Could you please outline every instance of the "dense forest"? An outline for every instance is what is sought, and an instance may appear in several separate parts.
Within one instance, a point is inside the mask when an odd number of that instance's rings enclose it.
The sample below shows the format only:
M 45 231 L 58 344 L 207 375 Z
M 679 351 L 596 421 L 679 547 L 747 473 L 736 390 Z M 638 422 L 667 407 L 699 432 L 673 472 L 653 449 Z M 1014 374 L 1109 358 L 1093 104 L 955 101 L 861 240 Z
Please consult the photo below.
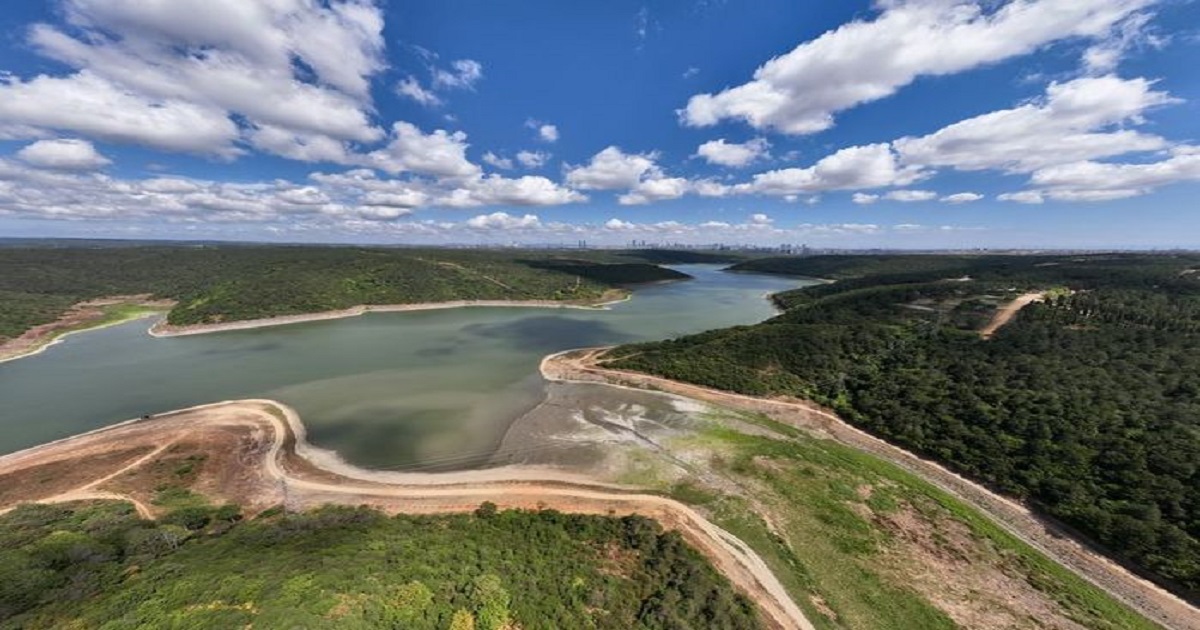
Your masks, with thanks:
M 657 265 L 691 261 L 692 257 L 651 250 L 623 252 L 377 248 L 320 246 L 214 245 L 166 245 L 93 247 L 45 246 L 0 248 L 0 340 L 17 335 L 33 326 L 52 321 L 76 302 L 105 296 L 147 294 L 179 301 L 168 317 L 170 323 L 180 325 L 231 321 L 341 309 L 363 304 L 390 304 L 461 300 L 528 300 L 595 301 L 609 289 L 629 284 L 685 279 L 686 275 Z
M 622 347 L 612 352 L 615 366 L 755 395 L 791 395 L 819 401 L 856 425 L 1022 499 L 1091 538 L 1120 558 L 1194 600 L 1200 583 L 1200 255 L 1099 255 L 1095 256 L 833 256 L 755 260 L 734 266 L 739 270 L 804 275 L 838 280 L 774 296 L 785 313 L 762 324 L 709 332 L 666 342 Z M 999 307 L 1021 293 L 1046 291 L 1045 299 L 1027 306 L 989 339 L 978 334 Z
M 89 506 L 26 505 L 0 517 L 0 628 L 104 627 L 109 628 L 391 628 L 409 630 L 596 629 L 690 629 L 743 630 L 760 627 L 753 606 L 674 532 L 665 532 L 652 520 L 635 516 L 620 518 L 563 514 L 552 511 L 499 511 L 486 503 L 473 514 L 450 516 L 387 516 L 365 508 L 328 507 L 304 514 L 283 514 L 274 509 L 246 522 L 232 506 L 173 513 L 158 522 L 139 520 L 129 504 L 108 503 Z

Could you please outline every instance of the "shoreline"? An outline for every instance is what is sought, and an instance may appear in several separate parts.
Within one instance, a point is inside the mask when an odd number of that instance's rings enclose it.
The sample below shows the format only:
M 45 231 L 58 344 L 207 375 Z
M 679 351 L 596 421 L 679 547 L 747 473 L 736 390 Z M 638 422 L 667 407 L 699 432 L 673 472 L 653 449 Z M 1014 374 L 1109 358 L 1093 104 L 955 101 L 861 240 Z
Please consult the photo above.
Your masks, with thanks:
M 18 499 L 0 510 L 0 515 L 23 503 L 58 503 L 88 500 L 130 501 L 142 516 L 154 516 L 156 508 L 128 493 L 104 490 L 105 481 L 137 468 L 171 445 L 200 430 L 238 427 L 249 430 L 270 442 L 251 448 L 260 461 L 238 460 L 260 483 L 256 492 L 261 505 L 284 505 L 290 510 L 302 511 L 327 504 L 364 505 L 390 513 L 445 514 L 472 512 L 484 501 L 494 502 L 502 509 L 552 509 L 570 513 L 608 515 L 641 514 L 657 521 L 664 529 L 677 531 L 740 591 L 754 601 L 766 627 L 793 630 L 816 630 L 762 558 L 741 540 L 708 520 L 691 505 L 632 486 L 607 483 L 582 475 L 568 473 L 551 466 L 507 466 L 490 469 L 447 473 L 403 473 L 365 469 L 347 463 L 335 452 L 308 444 L 303 420 L 293 408 L 271 399 L 245 399 L 209 403 L 122 422 L 0 456 L 0 475 L 16 473 L 48 463 L 68 460 L 97 447 L 121 448 L 142 442 L 156 447 L 132 463 L 77 487 L 31 499 Z
M 17 337 L 0 345 L 0 364 L 18 360 L 38 355 L 42 353 L 73 335 L 99 330 L 143 319 L 162 316 L 165 312 L 165 307 L 146 307 L 145 311 L 110 321 L 97 322 L 93 325 L 85 325 L 81 327 L 57 332 L 51 329 L 49 336 L 35 337 L 30 346 L 22 349 L 7 351 L 4 348 L 9 342 L 22 339 Z M 52 322 L 42 326 L 53 326 L 56 322 Z
M 413 312 L 462 308 L 536 308 L 586 310 L 608 310 L 611 305 L 632 300 L 632 292 L 626 292 L 622 297 L 589 304 L 582 304 L 550 300 L 461 300 L 383 305 L 359 305 L 345 309 L 208 324 L 198 324 L 179 326 L 165 324 L 165 318 L 152 325 L 148 332 L 152 337 L 163 338 L 176 337 L 272 327 L 320 321 L 326 321 L 356 317 L 371 313 L 386 313 Z
M 570 383 L 590 383 L 637 391 L 649 391 L 682 397 L 735 410 L 765 414 L 775 420 L 840 443 L 893 464 L 966 504 L 1004 531 L 1141 615 L 1167 628 L 1181 630 L 1196 627 L 1189 621 L 1195 619 L 1197 609 L 1181 597 L 1138 575 L 1049 521 L 1044 520 L 1023 504 L 994 492 L 932 460 L 926 459 L 851 425 L 835 413 L 806 400 L 763 398 L 719 390 L 647 374 L 604 367 L 594 360 L 612 346 L 561 351 L 544 356 L 539 368 L 547 381 Z
M 36 326 L 15 337 L 0 344 L 0 364 L 39 355 L 72 335 L 94 331 L 152 317 L 160 318 L 146 330 L 151 337 L 168 338 L 272 327 L 349 318 L 371 313 L 413 312 L 462 308 L 534 308 L 588 310 L 609 310 L 612 305 L 630 301 L 633 297 L 633 292 L 625 290 L 620 297 L 584 304 L 547 300 L 463 300 L 384 305 L 360 305 L 346 309 L 209 324 L 174 326 L 166 324 L 166 314 L 171 306 L 164 301 L 127 302 L 102 303 L 84 302 L 74 305 L 57 320 Z M 142 307 L 146 310 L 125 317 L 88 324 L 84 322 L 79 327 L 63 330 L 56 328 L 81 308 L 122 306 Z

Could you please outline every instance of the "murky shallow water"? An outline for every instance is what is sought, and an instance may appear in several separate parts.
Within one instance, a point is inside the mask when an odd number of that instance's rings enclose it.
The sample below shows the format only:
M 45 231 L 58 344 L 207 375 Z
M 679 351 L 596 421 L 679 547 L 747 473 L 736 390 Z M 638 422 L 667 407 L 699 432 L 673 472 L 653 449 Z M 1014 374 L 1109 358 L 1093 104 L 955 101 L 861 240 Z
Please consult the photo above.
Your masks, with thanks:
M 146 320 L 70 337 L 40 355 L 0 365 L 0 453 L 5 453 L 141 415 L 226 399 L 261 397 L 277 399 L 298 409 L 314 444 L 338 451 L 346 460 L 365 467 L 438 469 L 472 467 L 487 463 L 512 423 L 545 398 L 545 384 L 536 371 L 543 355 L 570 348 L 658 339 L 763 320 L 774 314 L 765 294 L 800 286 L 799 281 L 776 277 L 726 273 L 711 265 L 677 266 L 697 280 L 638 288 L 633 299 L 603 311 L 496 308 L 370 314 L 355 318 L 160 340 L 146 335 Z

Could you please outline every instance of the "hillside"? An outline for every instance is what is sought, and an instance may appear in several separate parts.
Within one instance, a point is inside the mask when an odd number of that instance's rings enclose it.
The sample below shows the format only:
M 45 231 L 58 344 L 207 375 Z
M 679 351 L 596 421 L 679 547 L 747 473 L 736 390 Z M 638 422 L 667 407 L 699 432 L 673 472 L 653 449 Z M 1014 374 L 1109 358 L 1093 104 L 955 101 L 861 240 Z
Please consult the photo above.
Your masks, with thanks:
M 329 507 L 302 514 L 267 513 L 243 522 L 235 506 L 214 509 L 180 508 L 156 522 L 139 520 L 128 503 L 60 506 L 26 505 L 0 518 L 0 628 L 109 627 L 136 627 L 303 627 L 444 629 L 673 628 L 698 627 L 735 630 L 759 627 L 752 605 L 675 533 L 666 533 L 652 520 L 635 516 L 620 518 L 561 514 L 557 512 L 496 511 L 485 504 L 474 515 L 389 517 L 369 509 Z
M 736 266 L 740 269 L 839 278 L 835 283 L 782 293 L 774 299 L 787 312 L 763 324 L 705 333 L 666 342 L 623 347 L 611 352 L 612 366 L 754 395 L 788 395 L 810 399 L 831 407 L 852 423 L 1031 503 L 1095 540 L 1116 556 L 1195 599 L 1200 583 L 1200 277 L 1200 256 L 1116 255 L 1084 257 L 831 257 L 764 259 Z M 1001 306 L 1029 292 L 1047 292 L 1046 300 L 1029 304 L 988 340 L 979 334 Z
M 369 248 L 357 247 L 234 245 L 169 246 L 157 245 L 118 247 L 0 247 L 0 341 L 57 318 L 78 302 L 108 296 L 145 295 L 178 301 L 167 317 L 171 324 L 182 325 L 234 321 L 342 309 L 362 304 L 397 304 L 461 300 L 551 300 L 587 303 L 596 301 L 617 286 L 689 278 L 683 274 L 640 259 L 637 253 Z

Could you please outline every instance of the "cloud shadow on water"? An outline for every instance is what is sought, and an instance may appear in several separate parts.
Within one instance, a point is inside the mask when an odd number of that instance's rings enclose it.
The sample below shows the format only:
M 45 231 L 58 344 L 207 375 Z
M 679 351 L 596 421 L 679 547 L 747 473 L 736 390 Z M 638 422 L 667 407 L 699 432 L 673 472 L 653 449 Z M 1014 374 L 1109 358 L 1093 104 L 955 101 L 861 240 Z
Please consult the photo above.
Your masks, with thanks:
M 614 344 L 633 341 L 633 337 L 616 329 L 606 322 L 549 316 L 540 316 L 493 324 L 471 324 L 462 328 L 463 333 L 487 339 L 505 339 L 522 349 L 540 352 L 551 352 L 567 348 Z

